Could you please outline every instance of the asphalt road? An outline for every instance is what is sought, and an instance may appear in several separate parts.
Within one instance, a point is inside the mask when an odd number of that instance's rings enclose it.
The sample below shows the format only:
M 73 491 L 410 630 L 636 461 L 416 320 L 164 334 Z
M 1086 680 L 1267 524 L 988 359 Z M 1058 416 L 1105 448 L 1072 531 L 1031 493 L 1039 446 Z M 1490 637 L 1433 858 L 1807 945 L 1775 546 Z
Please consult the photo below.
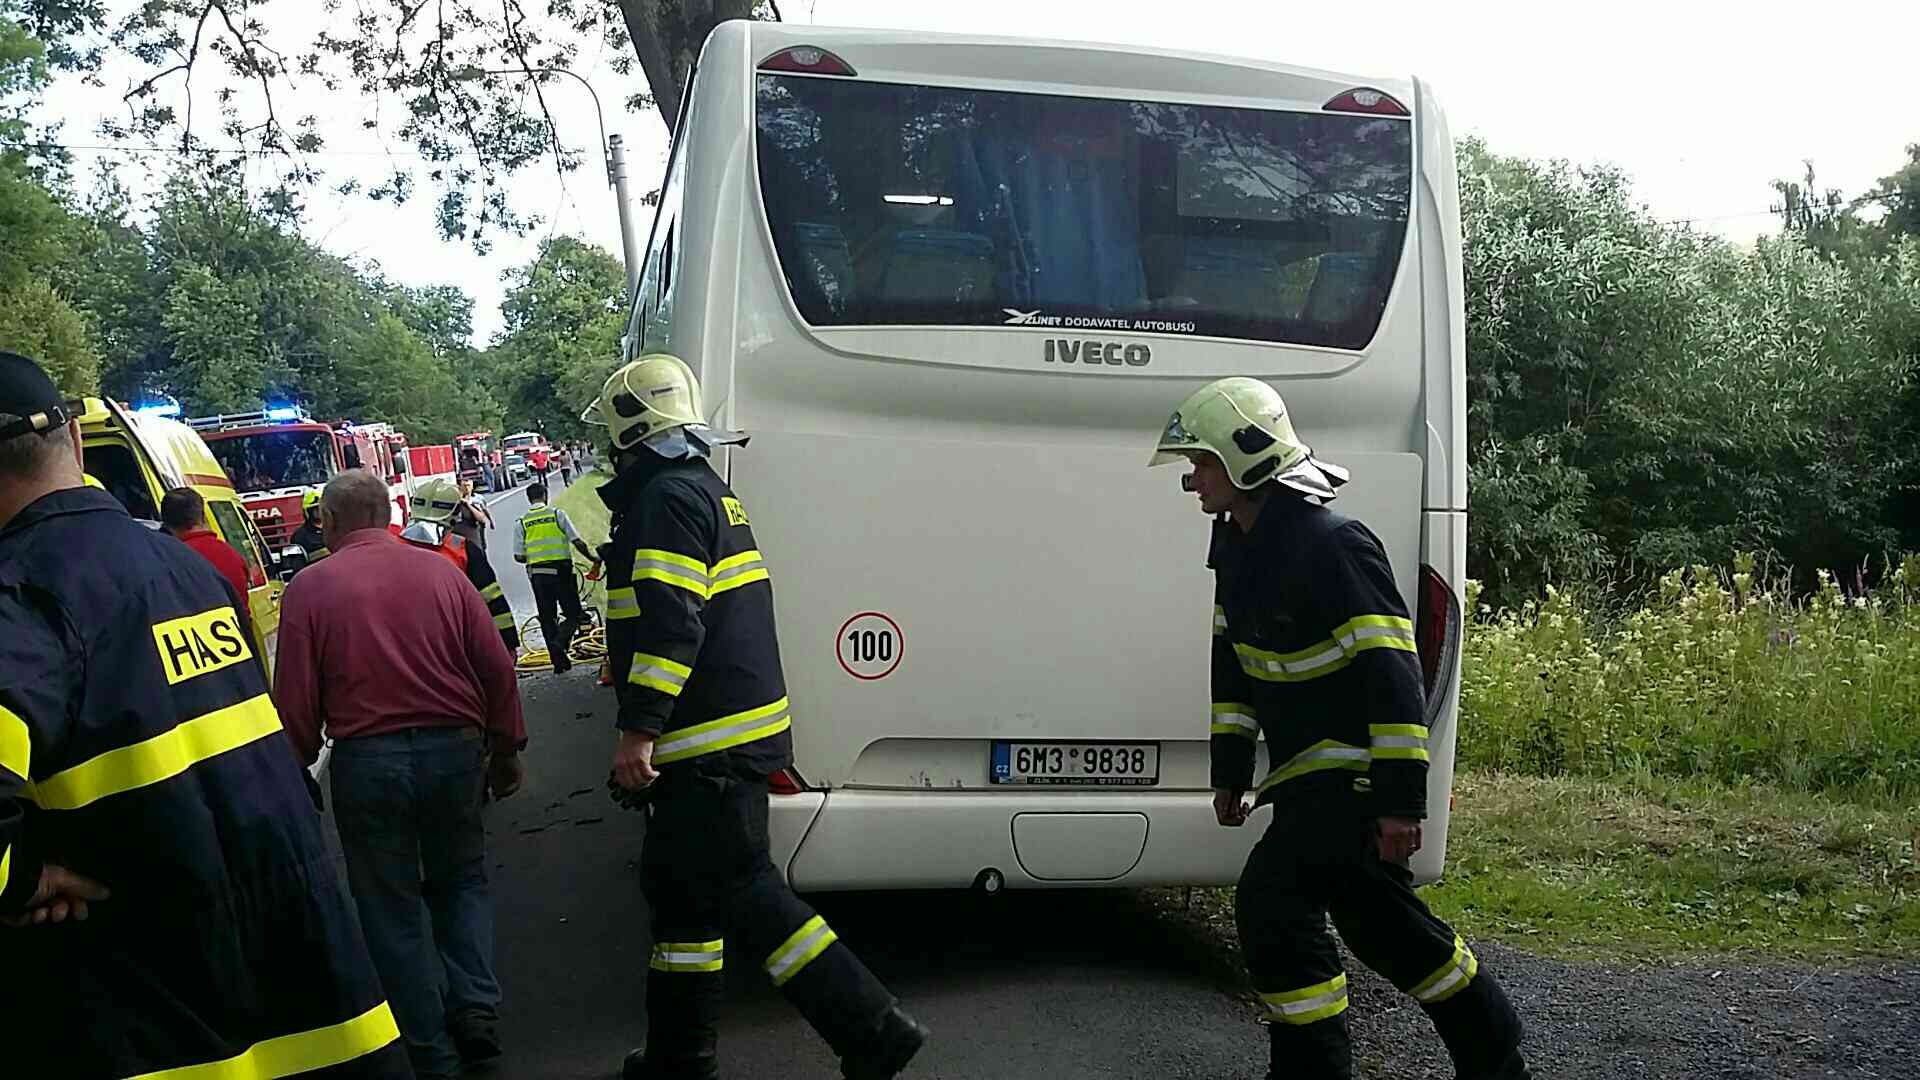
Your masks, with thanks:
M 1265 1037 L 1217 954 L 1129 892 L 1012 893 L 991 900 L 964 894 L 832 895 L 813 898 L 836 929 L 936 1036 L 908 1076 L 912 1078 L 1259 1077 L 1265 1072 Z M 496 897 L 498 965 L 506 997 L 502 1017 L 507 1056 L 494 1075 L 515 1080 L 613 1077 L 623 1054 L 644 1037 L 644 979 L 649 941 L 636 867 L 644 830 L 640 817 L 613 805 L 604 789 L 612 743 L 612 698 L 585 667 L 565 676 L 539 675 L 522 679 L 530 735 L 524 791 L 489 809 L 490 860 Z M 825 1047 L 765 981 L 754 958 L 730 958 L 729 1007 L 721 1028 L 727 1077 L 831 1078 L 839 1074 Z

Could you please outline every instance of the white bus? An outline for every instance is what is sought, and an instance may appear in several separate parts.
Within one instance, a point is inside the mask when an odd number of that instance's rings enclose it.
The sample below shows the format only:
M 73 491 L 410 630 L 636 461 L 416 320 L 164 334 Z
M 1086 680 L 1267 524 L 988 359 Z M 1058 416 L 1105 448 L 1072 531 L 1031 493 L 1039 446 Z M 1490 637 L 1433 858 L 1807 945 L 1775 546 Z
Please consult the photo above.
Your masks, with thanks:
M 1384 539 L 1417 623 L 1430 693 L 1432 821 L 1415 872 L 1431 880 L 1443 861 L 1452 772 L 1466 507 L 1462 274 L 1453 142 L 1427 87 L 1415 79 L 1356 78 L 1269 63 L 1125 47 L 734 22 L 713 32 L 690 79 L 624 345 L 627 356 L 670 350 L 697 369 L 716 422 L 752 432 L 752 444 L 716 462 L 742 496 L 771 569 L 793 713 L 796 768 L 774 780 L 774 858 L 800 890 L 1231 883 L 1268 815 L 1236 831 L 1215 824 L 1208 785 L 1209 526 L 1171 472 L 1144 467 L 1172 407 L 1206 380 L 1237 373 L 1276 383 L 1317 454 L 1353 470 L 1338 505 Z

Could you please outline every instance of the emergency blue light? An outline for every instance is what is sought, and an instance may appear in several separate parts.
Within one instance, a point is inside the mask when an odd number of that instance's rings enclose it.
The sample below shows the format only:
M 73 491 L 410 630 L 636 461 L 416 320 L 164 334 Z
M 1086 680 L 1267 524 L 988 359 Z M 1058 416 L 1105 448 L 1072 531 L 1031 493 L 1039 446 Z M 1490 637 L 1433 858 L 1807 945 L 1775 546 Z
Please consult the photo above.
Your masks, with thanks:
M 181 415 L 181 406 L 176 403 L 150 403 L 137 407 L 134 411 L 138 414 L 172 418 Z
M 276 406 L 268 408 L 265 412 L 266 418 L 271 421 L 293 421 L 301 418 L 301 410 L 296 406 Z

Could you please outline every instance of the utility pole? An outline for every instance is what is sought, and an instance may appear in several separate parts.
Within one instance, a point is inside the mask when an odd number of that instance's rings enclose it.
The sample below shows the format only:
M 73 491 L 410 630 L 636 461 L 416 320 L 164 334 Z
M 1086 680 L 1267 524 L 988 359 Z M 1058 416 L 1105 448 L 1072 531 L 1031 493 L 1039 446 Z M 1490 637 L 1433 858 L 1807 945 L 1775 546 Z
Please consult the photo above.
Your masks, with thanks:
M 636 297 L 640 266 L 640 255 L 631 217 L 623 144 L 620 135 L 607 135 L 604 114 L 599 97 L 590 82 L 578 74 L 565 68 L 547 67 L 512 69 L 486 69 L 467 67 L 454 72 L 448 77 L 455 82 L 476 81 L 487 76 L 533 77 L 539 75 L 562 75 L 573 79 L 587 90 L 593 102 L 601 138 L 600 147 L 609 185 L 614 189 L 621 231 L 627 284 L 626 293 L 627 311 L 631 312 Z
M 637 237 L 631 217 L 627 171 L 622 137 L 614 133 L 607 142 L 609 176 L 615 195 L 621 231 L 627 283 L 626 297 L 630 311 L 636 297 L 641 264 Z

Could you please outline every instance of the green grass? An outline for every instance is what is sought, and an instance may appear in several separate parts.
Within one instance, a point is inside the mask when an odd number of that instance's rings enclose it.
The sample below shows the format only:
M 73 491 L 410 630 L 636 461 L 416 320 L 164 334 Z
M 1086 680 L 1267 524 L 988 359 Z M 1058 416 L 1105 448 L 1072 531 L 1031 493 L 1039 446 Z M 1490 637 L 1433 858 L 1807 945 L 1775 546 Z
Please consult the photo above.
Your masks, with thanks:
M 1630 612 L 1603 617 L 1571 592 L 1551 591 L 1545 602 L 1515 611 L 1478 611 L 1466 635 L 1462 682 L 1460 759 L 1471 768 L 1546 776 L 1643 774 L 1715 780 L 1733 787 L 1758 781 L 1793 791 L 1843 794 L 1870 802 L 1920 798 L 1920 557 L 1909 557 L 1873 597 L 1845 598 L 1826 578 L 1817 594 L 1798 602 L 1782 586 L 1757 579 L 1749 560 L 1723 578 L 1703 569 L 1668 575 L 1649 604 Z
M 1507 940 L 1539 951 L 1568 956 L 1761 954 L 1805 958 L 1920 952 L 1920 808 L 1864 804 L 1758 786 L 1734 788 L 1696 781 L 1541 778 L 1469 772 L 1458 779 L 1447 873 L 1426 895 L 1438 912 L 1475 936 Z
M 1421 892 L 1433 909 L 1470 939 L 1502 941 L 1540 954 L 1578 960 L 1755 957 L 1819 960 L 1920 954 L 1920 808 L 1877 807 L 1760 787 L 1733 789 L 1695 781 L 1644 778 L 1628 781 L 1468 773 L 1455 778 L 1457 799 L 1444 878 Z M 1155 902 L 1228 948 L 1233 948 L 1232 889 L 1197 890 L 1189 907 L 1174 890 L 1159 891 Z

